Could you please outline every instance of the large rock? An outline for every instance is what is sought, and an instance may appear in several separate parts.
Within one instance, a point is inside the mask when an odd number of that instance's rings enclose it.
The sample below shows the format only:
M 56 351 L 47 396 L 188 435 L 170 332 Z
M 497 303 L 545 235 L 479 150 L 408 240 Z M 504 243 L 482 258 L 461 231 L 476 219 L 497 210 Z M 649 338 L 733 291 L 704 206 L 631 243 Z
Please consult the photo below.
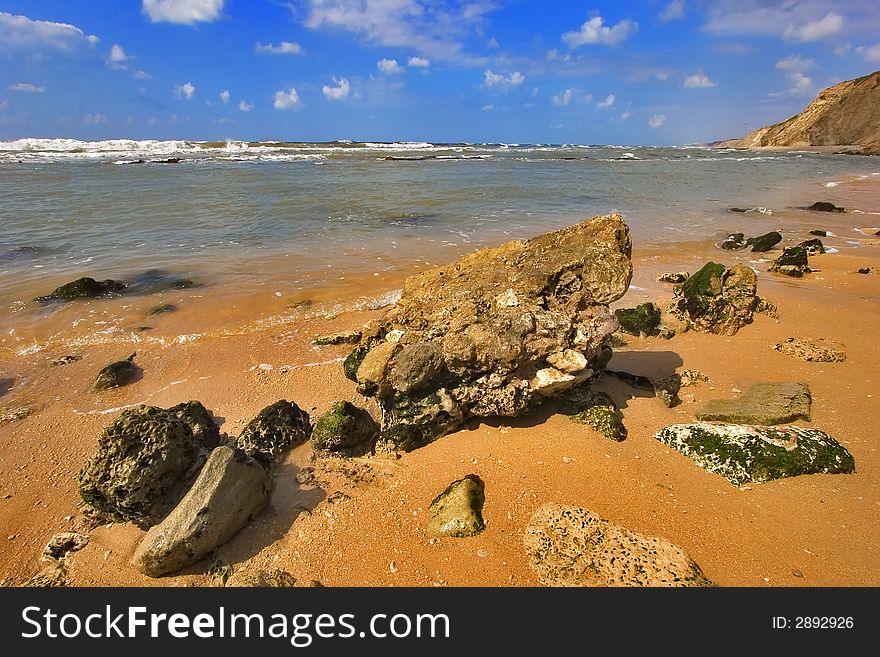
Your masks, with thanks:
M 258 415 L 248 423 L 241 433 L 236 444 L 250 456 L 265 464 L 278 464 L 289 449 L 305 442 L 311 434 L 310 418 L 307 412 L 299 408 L 295 403 L 283 399 L 259 411 Z
M 731 424 L 694 423 L 673 425 L 665 428 L 655 435 L 657 439 L 694 460 L 699 466 L 722 475 L 736 485 L 752 482 L 762 482 L 784 477 L 816 473 L 852 473 L 856 467 L 852 455 L 830 435 L 822 431 L 792 426 L 767 427 Z
M 135 552 L 132 563 L 147 576 L 156 577 L 175 572 L 198 561 L 229 540 L 266 506 L 270 498 L 273 482 L 267 470 L 240 450 L 222 445 L 213 451 L 187 494 L 169 515 L 160 523 L 149 530 Z
M 464 537 L 476 535 L 483 531 L 485 524 L 481 514 L 484 503 L 484 484 L 480 478 L 475 475 L 469 475 L 450 484 L 439 496 L 433 500 L 428 510 L 428 519 L 427 532 L 433 536 Z
M 334 404 L 330 410 L 319 418 L 315 424 L 311 435 L 312 443 L 315 449 L 336 452 L 344 452 L 350 450 L 369 450 L 372 446 L 379 434 L 380 428 L 367 410 L 361 409 L 346 401 L 341 401 Z
M 665 539 L 646 536 L 611 523 L 592 512 L 582 508 L 551 503 L 544 505 L 535 512 L 525 530 L 524 545 L 532 568 L 544 586 L 576 587 L 641 586 L 660 587 L 711 586 L 696 563 L 691 560 L 682 549 Z
M 658 334 L 661 320 L 661 309 L 651 302 L 641 304 L 634 308 L 625 308 L 615 310 L 615 315 L 620 325 L 620 331 L 635 336 L 654 336 Z
M 98 442 L 98 450 L 83 467 L 78 476 L 80 494 L 90 511 L 101 517 L 118 521 L 131 521 L 147 526 L 155 524 L 178 502 L 213 448 L 220 442 L 219 430 L 207 410 L 199 402 L 190 402 L 167 409 L 146 406 L 124 411 L 115 422 L 103 431 Z
M 784 249 L 782 254 L 775 260 L 768 271 L 779 273 L 798 278 L 811 271 L 808 265 L 808 253 L 806 248 L 802 246 L 789 247 Z
M 375 396 L 384 412 L 383 437 L 401 449 L 413 449 L 455 429 L 470 418 L 525 415 L 545 400 L 588 380 L 611 356 L 607 341 L 619 324 L 607 306 L 627 291 L 632 276 L 630 232 L 620 215 L 607 215 L 527 241 L 516 241 L 474 253 L 451 265 L 432 269 L 408 278 L 400 300 L 384 319 L 365 328 L 363 340 L 346 362 L 346 373 L 355 372 L 361 393 Z
M 122 292 L 127 287 L 126 283 L 113 280 L 98 281 L 89 277 L 84 277 L 58 287 L 50 294 L 36 299 L 42 302 L 59 300 L 60 301 L 70 301 L 82 298 L 95 298 Z
M 748 267 L 738 264 L 728 269 L 722 264 L 711 262 L 690 277 L 677 289 L 670 308 L 670 314 L 684 322 L 690 327 L 701 331 L 726 335 L 733 335 L 742 327 L 752 322 L 753 315 L 759 303 L 759 298 L 756 294 L 757 286 L 757 278 L 754 272 Z
M 811 394 L 808 386 L 802 383 L 788 382 L 772 382 L 754 384 L 740 398 L 731 400 L 721 399 L 708 400 L 697 412 L 696 419 L 703 421 L 717 421 L 744 424 L 772 425 L 789 423 L 798 420 L 810 421 Z

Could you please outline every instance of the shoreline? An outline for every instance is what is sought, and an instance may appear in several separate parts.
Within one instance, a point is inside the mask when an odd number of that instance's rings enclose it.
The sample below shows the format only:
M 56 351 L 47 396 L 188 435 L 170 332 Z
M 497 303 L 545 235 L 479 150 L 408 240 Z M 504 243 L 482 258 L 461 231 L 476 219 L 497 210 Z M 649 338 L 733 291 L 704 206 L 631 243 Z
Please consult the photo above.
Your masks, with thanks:
M 684 391 L 682 404 L 671 410 L 606 377 L 597 385 L 620 404 L 631 437 L 614 444 L 556 414 L 481 423 L 449 435 L 398 460 L 366 458 L 359 478 L 326 471 L 320 487 L 298 486 L 297 475 L 312 464 L 308 444 L 293 451 L 277 472 L 273 506 L 217 553 L 225 562 L 287 568 L 299 581 L 319 580 L 326 585 L 537 585 L 522 548 L 522 529 L 535 508 L 549 501 L 581 505 L 636 531 L 668 538 L 688 552 L 711 580 L 722 586 L 871 586 L 880 581 L 880 564 L 872 552 L 879 540 L 880 475 L 870 426 L 880 410 L 873 338 L 880 326 L 880 275 L 854 272 L 880 264 L 880 239 L 854 230 L 880 225 L 880 215 L 810 213 L 788 208 L 768 216 L 732 214 L 723 223 L 757 235 L 765 225 L 786 226 L 786 243 L 799 243 L 812 228 L 830 229 L 836 235 L 822 240 L 839 251 L 810 258 L 817 271 L 798 281 L 770 274 L 754 254 L 720 251 L 706 234 L 661 250 L 635 250 L 633 286 L 613 307 L 630 307 L 649 300 L 662 306 L 671 296 L 671 286 L 656 282 L 658 273 L 697 269 L 708 260 L 751 263 L 759 270 L 758 292 L 779 307 L 779 320 L 762 315 L 732 338 L 688 332 L 671 340 L 631 338 L 615 355 L 611 366 L 645 376 L 690 367 L 708 374 L 710 383 Z M 11 371 L 16 383 L 0 398 L 0 405 L 34 404 L 32 416 L 0 425 L 0 474 L 3 478 L 0 518 L 6 531 L 0 538 L 0 579 L 18 585 L 39 569 L 39 553 L 53 533 L 82 526 L 74 477 L 118 409 L 141 403 L 163 406 L 197 398 L 224 421 L 220 429 L 234 436 L 259 409 L 281 398 L 294 400 L 314 418 L 339 398 L 365 405 L 339 366 L 350 347 L 315 347 L 314 335 L 356 327 L 384 312 L 378 308 L 309 316 L 308 311 L 276 323 L 254 321 L 244 330 L 174 342 L 137 345 L 144 378 L 131 386 L 96 394 L 89 383 L 99 368 L 131 348 L 128 344 L 82 346 L 82 360 L 54 368 L 48 361 L 63 354 L 61 347 L 15 355 Z M 751 383 L 768 380 L 800 380 L 809 383 L 816 403 L 812 424 L 836 436 L 856 457 L 856 474 L 803 476 L 740 488 L 705 472 L 652 438 L 661 427 L 690 418 L 697 403 L 713 397 L 731 397 Z M 126 564 L 143 532 L 128 524 L 94 528 L 89 546 L 67 559 L 71 585 L 208 585 L 205 561 L 177 576 L 151 580 Z M 450 480 L 476 471 L 486 481 L 488 531 L 471 539 L 428 542 L 422 531 L 426 507 Z M 805 363 L 771 350 L 772 344 L 791 336 L 832 338 L 848 346 L 845 363 Z M 880 179 L 848 181 L 821 190 L 822 200 L 880 213 Z M 374 297 L 382 286 L 367 275 L 349 287 Z M 186 315 L 161 317 L 170 329 Z M 331 504 L 330 497 L 340 490 L 350 499 Z M 218 300 L 206 298 L 199 310 L 206 312 Z M 327 290 L 327 304 L 339 295 Z M 284 298 L 278 305 L 303 301 Z

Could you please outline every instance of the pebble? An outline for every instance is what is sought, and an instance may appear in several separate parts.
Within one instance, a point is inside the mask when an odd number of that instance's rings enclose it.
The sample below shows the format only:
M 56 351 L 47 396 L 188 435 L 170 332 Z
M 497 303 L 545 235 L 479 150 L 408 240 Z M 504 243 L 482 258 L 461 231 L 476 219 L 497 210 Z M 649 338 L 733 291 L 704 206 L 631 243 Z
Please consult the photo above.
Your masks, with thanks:
M 571 463 L 572 461 L 572 459 L 566 456 L 562 458 L 562 461 L 567 464 Z
M 489 556 L 489 552 L 486 550 L 481 548 L 477 551 L 477 555 L 482 558 L 485 558 Z
M 16 534 L 11 534 L 13 535 L 10 535 L 6 538 L 10 541 L 12 541 L 16 539 L 18 535 Z
M 389 565 L 389 569 L 391 573 L 396 573 L 398 569 L 397 565 L 395 561 L 391 561 Z
M 799 570 L 794 570 L 793 572 L 792 570 L 792 575 L 799 578 L 803 578 L 804 576 L 804 574 Z

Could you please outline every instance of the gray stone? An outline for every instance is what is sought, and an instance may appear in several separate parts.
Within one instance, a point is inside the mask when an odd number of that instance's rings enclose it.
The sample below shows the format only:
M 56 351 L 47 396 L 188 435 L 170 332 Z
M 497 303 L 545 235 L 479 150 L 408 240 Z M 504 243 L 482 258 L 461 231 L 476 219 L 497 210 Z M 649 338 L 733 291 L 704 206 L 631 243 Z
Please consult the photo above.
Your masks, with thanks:
M 450 484 L 438 497 L 433 500 L 428 510 L 428 518 L 427 533 L 432 536 L 467 537 L 481 533 L 486 526 L 481 515 L 484 502 L 484 485 L 481 479 L 475 475 L 468 475 Z
M 220 439 L 219 430 L 207 410 L 198 402 L 190 402 L 167 409 L 144 406 L 122 412 L 115 422 L 103 431 L 98 441 L 98 449 L 81 470 L 78 476 L 80 494 L 89 512 L 101 518 L 118 521 L 133 521 L 147 527 L 159 521 L 180 499 L 214 447 L 218 445 Z
M 134 382 L 141 371 L 133 362 L 136 355 L 134 353 L 125 360 L 118 361 L 110 364 L 103 368 L 98 374 L 94 382 L 93 386 L 95 390 L 103 390 L 120 387 Z
M 334 404 L 330 410 L 319 418 L 315 424 L 311 435 L 312 443 L 315 449 L 337 452 L 362 448 L 367 449 L 371 448 L 379 434 L 380 428 L 367 410 L 361 409 L 346 401 L 342 401 Z
M 662 538 L 645 536 L 614 524 L 583 508 L 549 503 L 536 510 L 524 532 L 524 547 L 540 583 L 546 586 L 571 587 L 645 586 L 656 587 L 693 587 L 712 586 L 695 562 L 690 559 L 681 548 Z
M 832 340 L 824 338 L 813 339 L 809 338 L 796 338 L 792 337 L 781 343 L 777 343 L 773 348 L 787 355 L 809 362 L 844 362 L 846 358 L 845 346 Z
M 806 384 L 790 382 L 755 383 L 740 398 L 731 400 L 721 399 L 709 400 L 697 411 L 696 418 L 701 421 L 717 421 L 744 424 L 772 425 L 789 423 L 798 420 L 811 421 L 810 413 L 811 397 L 809 388 Z
M 852 473 L 855 469 L 855 463 L 851 454 L 831 436 L 822 431 L 792 426 L 769 427 L 729 424 L 694 423 L 673 425 L 665 428 L 654 437 L 692 459 L 696 464 L 710 471 L 720 474 L 736 485 L 753 482 L 762 482 L 784 477 L 818 473 Z
M 309 415 L 294 403 L 286 400 L 281 400 L 263 409 L 246 425 L 237 440 L 237 446 L 250 456 L 265 464 L 273 465 L 280 462 L 289 449 L 307 441 L 312 433 Z
M 269 500 L 272 488 L 272 479 L 264 467 L 238 450 L 223 445 L 214 450 L 190 490 L 173 511 L 160 523 L 149 530 L 138 547 L 132 560 L 140 572 L 152 577 L 156 577 L 175 572 L 198 561 L 228 541 L 265 508 Z

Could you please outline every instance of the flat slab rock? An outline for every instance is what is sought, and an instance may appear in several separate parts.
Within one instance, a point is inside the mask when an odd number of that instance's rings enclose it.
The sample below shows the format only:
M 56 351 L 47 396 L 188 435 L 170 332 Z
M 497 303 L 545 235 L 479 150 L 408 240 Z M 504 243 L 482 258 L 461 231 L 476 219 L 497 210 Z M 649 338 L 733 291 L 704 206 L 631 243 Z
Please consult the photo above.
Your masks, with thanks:
M 689 587 L 712 586 L 699 567 L 682 549 L 664 538 L 646 536 L 614 524 L 586 509 L 549 502 L 538 509 L 531 518 L 524 532 L 524 547 L 530 559 L 530 564 L 542 585 L 564 587 L 649 586 L 654 587 Z
M 696 418 L 701 421 L 717 421 L 741 424 L 776 425 L 802 420 L 810 421 L 811 394 L 808 386 L 804 383 L 786 382 L 755 383 L 740 398 L 731 400 L 721 399 L 709 400 L 697 411 Z
M 720 474 L 736 485 L 754 482 L 758 483 L 791 476 L 820 473 L 852 473 L 855 469 L 855 462 L 848 450 L 828 434 L 817 429 L 788 426 L 769 427 L 729 424 L 694 423 L 671 425 L 657 433 L 654 437 L 692 459 L 695 463 L 709 471 Z
M 846 358 L 845 346 L 832 340 L 824 338 L 797 338 L 791 337 L 783 342 L 775 344 L 773 348 L 780 352 L 807 362 L 844 362 Z

